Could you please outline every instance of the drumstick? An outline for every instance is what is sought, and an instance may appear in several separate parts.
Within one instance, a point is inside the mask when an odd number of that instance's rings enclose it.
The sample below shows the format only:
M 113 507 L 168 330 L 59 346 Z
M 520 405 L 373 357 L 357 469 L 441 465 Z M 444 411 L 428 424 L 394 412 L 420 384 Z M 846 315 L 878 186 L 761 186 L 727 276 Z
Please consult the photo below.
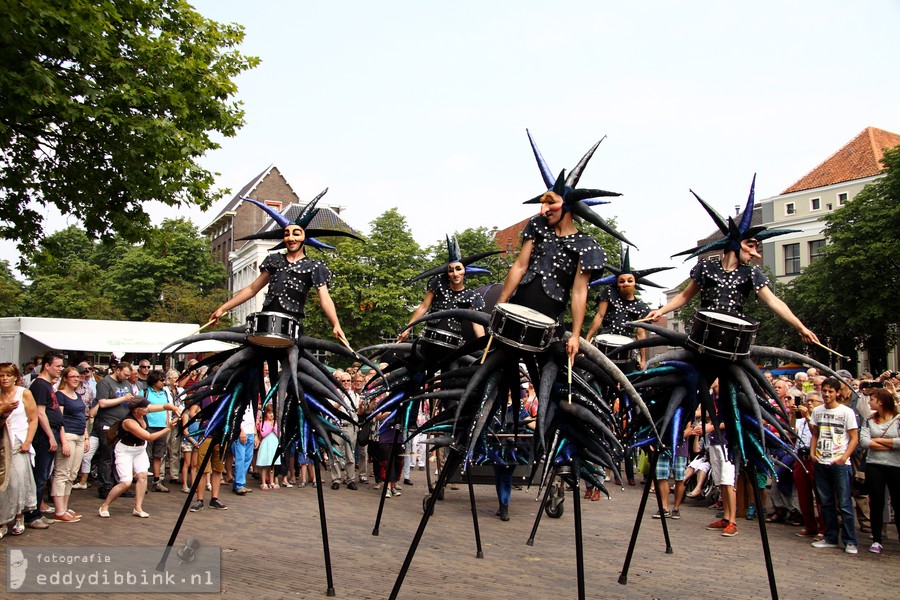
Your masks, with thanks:
M 649 322 L 654 320 L 654 319 L 650 317 L 645 318 L 633 320 L 630 322 L 635 323 Z
M 352 348 L 347 340 L 344 336 L 340 336 L 338 339 L 356 356 L 357 354 L 353 348 Z
M 215 322 L 215 319 L 211 319 L 205 324 L 200 327 L 196 330 L 191 333 L 188 337 L 194 335 L 198 333 Z
M 572 374 L 573 360 L 570 355 L 568 358 L 568 401 L 570 405 L 572 402 Z
M 482 357 L 479 364 L 483 364 L 485 361 L 493 339 L 493 335 L 492 334 L 489 338 L 484 351 Z
M 831 353 L 840 357 L 846 360 L 851 360 L 851 357 L 842 355 L 842 354 L 818 342 L 812 342 L 812 343 Z

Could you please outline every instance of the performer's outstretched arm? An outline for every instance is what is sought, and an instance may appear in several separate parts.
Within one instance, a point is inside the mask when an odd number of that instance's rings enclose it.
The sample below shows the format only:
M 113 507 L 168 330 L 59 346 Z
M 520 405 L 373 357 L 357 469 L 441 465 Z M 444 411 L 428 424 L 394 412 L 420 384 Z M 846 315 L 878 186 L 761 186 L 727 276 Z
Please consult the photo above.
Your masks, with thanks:
M 507 302 L 513 294 L 527 271 L 533 247 L 533 241 L 528 239 L 523 242 L 522 248 L 516 260 L 510 268 L 505 281 L 503 289 L 498 299 L 498 303 Z
M 671 311 L 675 310 L 682 307 L 696 295 L 700 290 L 699 285 L 692 279 L 684 290 L 670 301 L 664 307 L 652 311 L 646 316 L 654 321 Z
M 339 322 L 334 303 L 330 295 L 327 285 L 323 285 L 317 288 L 318 295 L 321 307 L 326 317 L 332 325 L 333 329 L 333 334 L 337 339 L 347 341 Z
M 223 315 L 231 309 L 242 304 L 256 295 L 264 287 L 268 284 L 269 278 L 269 272 L 263 271 L 251 284 L 242 289 L 230 299 L 224 303 L 211 315 L 210 320 L 217 324 Z
M 764 286 L 757 291 L 757 296 L 767 304 L 772 311 L 786 322 L 796 329 L 801 337 L 805 342 L 819 344 L 819 340 L 815 333 L 805 327 L 786 304 L 774 294 L 768 286 Z

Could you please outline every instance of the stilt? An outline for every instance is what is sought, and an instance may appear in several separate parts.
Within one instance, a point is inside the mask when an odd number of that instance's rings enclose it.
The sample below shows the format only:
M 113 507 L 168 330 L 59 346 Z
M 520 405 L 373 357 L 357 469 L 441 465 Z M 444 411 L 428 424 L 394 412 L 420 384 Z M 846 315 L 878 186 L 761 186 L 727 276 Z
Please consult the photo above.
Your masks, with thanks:
M 397 448 L 398 444 L 392 443 L 387 464 L 387 468 L 385 472 L 385 479 L 382 483 L 379 506 L 377 512 L 376 519 L 372 533 L 373 536 L 379 536 L 380 528 L 380 522 L 382 517 L 388 486 L 388 481 L 391 469 L 394 464 L 396 457 Z M 399 435 L 399 430 L 396 434 Z
M 775 578 L 765 520 L 765 516 L 766 510 L 762 503 L 761 493 L 757 484 L 757 469 L 752 463 L 749 467 L 750 480 L 754 490 L 754 497 L 762 544 L 771 596 L 772 600 L 778 600 L 778 594 Z
M 327 596 L 332 597 L 336 595 L 334 588 L 329 545 L 323 491 L 323 485 L 320 470 L 320 461 L 318 455 L 313 456 L 316 478 L 318 485 L 316 486 L 322 536 L 327 585 Z
M 662 496 L 659 487 L 654 485 L 658 508 L 660 515 L 660 519 L 665 542 L 665 554 L 673 554 L 673 549 L 671 545 L 667 524 L 667 520 L 663 509 Z M 655 480 L 655 473 L 660 451 L 656 449 L 650 462 L 650 479 L 651 481 Z
M 585 600 L 584 562 L 583 549 L 582 528 L 581 509 L 580 505 L 581 501 L 580 484 L 580 471 L 576 466 L 572 475 L 573 479 L 572 486 L 575 536 L 578 600 Z
M 540 506 L 537 512 L 531 533 L 525 545 L 533 546 L 535 537 L 541 520 L 543 515 L 544 509 L 547 504 L 552 487 L 550 483 L 547 484 L 543 494 Z M 558 467 L 554 465 L 549 481 L 552 482 L 557 476 Z
M 652 477 L 648 477 L 645 483 L 638 511 L 636 516 L 630 541 L 622 571 L 617 582 L 625 586 L 627 584 L 628 572 L 633 555 L 641 524 L 643 515 L 645 511 L 649 495 L 650 487 L 652 483 Z M 651 465 L 651 469 L 655 469 L 655 459 Z
M 481 543 L 480 532 L 475 499 L 474 488 L 471 477 L 471 473 L 469 469 L 466 469 L 466 475 L 469 493 L 472 516 L 473 516 L 473 522 L 476 545 L 476 558 L 483 558 L 484 556 Z
M 429 498 L 428 503 L 397 578 L 390 594 L 390 600 L 396 600 L 423 534 L 432 513 L 439 494 L 443 489 L 448 481 L 452 472 L 460 466 L 464 457 L 463 453 L 460 449 L 450 446 L 449 454 L 440 474 L 434 491 Z
M 196 493 L 198 486 L 203 479 L 202 475 L 210 460 L 214 451 L 219 444 L 211 443 L 209 448 L 200 464 L 198 468 L 199 475 L 195 477 L 181 511 L 168 542 L 165 550 L 156 568 L 157 571 L 161 572 L 165 570 L 165 565 L 172 548 L 179 533 L 191 503 Z

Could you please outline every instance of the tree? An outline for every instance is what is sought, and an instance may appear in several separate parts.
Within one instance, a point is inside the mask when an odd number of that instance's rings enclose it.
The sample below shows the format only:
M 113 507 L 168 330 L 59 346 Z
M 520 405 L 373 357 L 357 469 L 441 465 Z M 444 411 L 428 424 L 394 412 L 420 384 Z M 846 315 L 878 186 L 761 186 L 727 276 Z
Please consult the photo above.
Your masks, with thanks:
M 183 0 L 98 0 L 91 2 L 23 0 L 8 8 L 0 22 L 0 150 L 0 237 L 15 239 L 23 252 L 41 240 L 42 212 L 36 205 L 53 205 L 64 214 L 78 214 L 91 238 L 112 230 L 128 241 L 142 240 L 150 222 L 143 203 L 155 200 L 171 206 L 194 204 L 206 209 L 225 192 L 212 190 L 215 176 L 197 162 L 208 151 L 219 147 L 212 134 L 232 137 L 243 124 L 243 112 L 232 98 L 236 92 L 235 76 L 259 63 L 257 58 L 242 56 L 236 49 L 244 37 L 242 26 L 223 25 L 203 17 Z
M 166 219 L 159 228 L 154 228 L 146 234 L 146 243 L 125 248 L 118 259 L 109 268 L 109 296 L 123 311 L 128 318 L 134 320 L 147 320 L 151 314 L 155 315 L 154 320 L 168 320 L 175 315 L 159 309 L 159 304 L 165 302 L 164 287 L 171 284 L 191 286 L 198 298 L 203 299 L 210 291 L 223 285 L 226 277 L 224 267 L 213 259 L 208 239 L 201 235 L 194 225 L 183 219 Z M 201 318 L 203 323 L 218 304 Z M 210 302 L 220 297 L 216 294 Z
M 20 316 L 23 307 L 24 291 L 24 286 L 14 276 L 7 261 L 3 259 L 0 263 L 0 317 Z
M 132 245 L 120 238 L 103 243 L 92 242 L 83 229 L 70 227 L 46 237 L 22 257 L 31 280 L 26 307 L 27 316 L 112 319 L 203 322 L 224 299 L 225 272 L 223 266 L 213 260 L 208 240 L 189 222 L 183 219 L 170 219 L 144 233 L 148 241 L 142 245 Z
M 424 253 L 413 237 L 406 220 L 395 208 L 391 208 L 371 222 L 372 234 L 365 243 L 346 238 L 336 242 L 337 252 L 327 263 L 334 276 L 330 292 L 335 302 L 343 329 L 355 348 L 381 342 L 383 337 L 392 337 L 396 335 L 424 294 L 419 286 L 407 285 L 405 281 L 422 271 L 426 265 Z M 317 308 L 315 314 L 307 309 L 306 330 L 309 334 L 331 339 L 330 330 Z
M 828 337 L 844 355 L 859 346 L 868 350 L 873 370 L 885 368 L 887 347 L 896 341 L 900 297 L 896 294 L 900 286 L 900 259 L 897 254 L 897 233 L 900 229 L 900 146 L 886 151 L 882 160 L 884 176 L 869 184 L 842 208 L 826 216 L 825 236 L 828 241 L 822 258 L 812 264 L 792 282 L 791 297 L 801 317 L 813 330 L 827 332 Z

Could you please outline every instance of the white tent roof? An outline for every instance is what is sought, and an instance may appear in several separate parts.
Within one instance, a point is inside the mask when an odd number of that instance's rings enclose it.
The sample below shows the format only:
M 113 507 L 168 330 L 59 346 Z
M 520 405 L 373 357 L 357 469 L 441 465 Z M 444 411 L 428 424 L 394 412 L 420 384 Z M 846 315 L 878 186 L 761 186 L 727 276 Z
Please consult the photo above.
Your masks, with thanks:
M 0 318 L 0 331 L 17 331 L 52 349 L 107 353 L 107 352 L 152 354 L 161 352 L 168 344 L 198 331 L 199 324 L 190 323 L 135 322 L 123 321 L 21 317 Z M 191 344 L 182 349 L 178 353 L 197 352 L 215 352 L 231 349 L 235 345 L 211 340 Z

